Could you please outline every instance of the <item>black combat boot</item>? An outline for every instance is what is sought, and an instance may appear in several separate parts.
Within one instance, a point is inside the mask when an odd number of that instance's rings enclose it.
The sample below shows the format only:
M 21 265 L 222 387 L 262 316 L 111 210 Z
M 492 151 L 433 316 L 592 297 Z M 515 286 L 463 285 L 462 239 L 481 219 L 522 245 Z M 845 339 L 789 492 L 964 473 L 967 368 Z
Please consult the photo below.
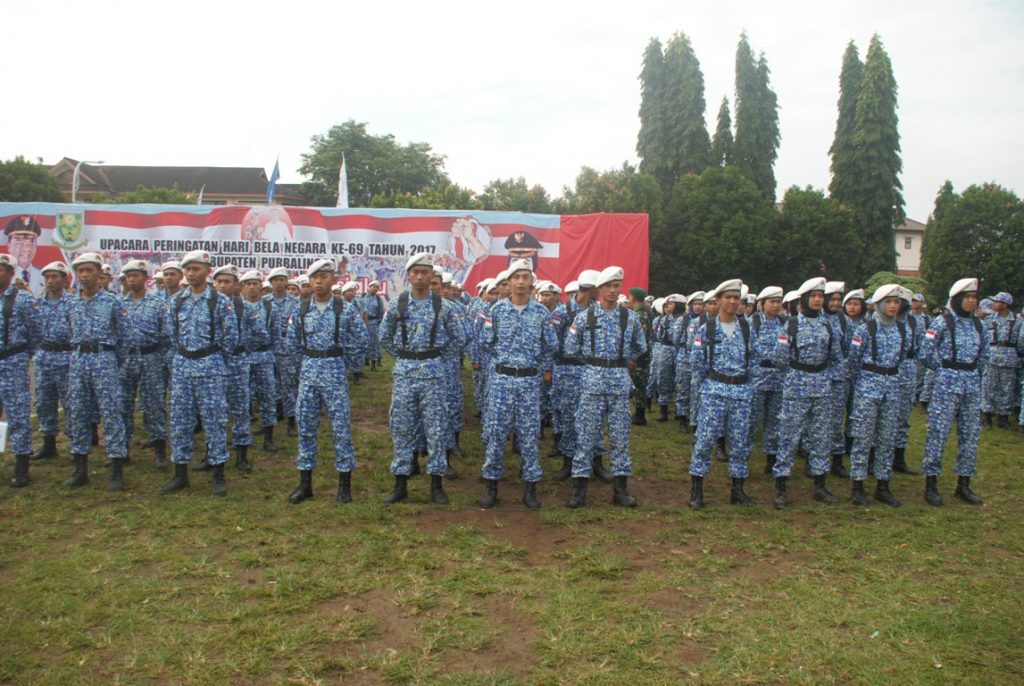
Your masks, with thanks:
M 297 433 L 296 418 L 293 416 L 287 418 L 287 424 L 286 437 L 297 437 Z
M 957 486 L 955 492 L 955 497 L 971 505 L 982 505 L 984 501 L 971 490 L 970 485 L 971 477 L 963 476 L 959 476 Z
M 384 501 L 385 504 L 393 504 L 406 499 L 408 494 L 407 491 L 407 484 L 408 476 L 402 475 L 396 475 L 393 489 L 386 497 Z
M 890 507 L 897 508 L 901 506 L 900 501 L 894 497 L 889 488 L 889 481 L 883 480 L 877 480 L 876 485 L 876 489 L 873 497 L 880 502 L 884 503 Z
M 85 485 L 89 482 L 87 465 L 88 459 L 87 455 L 81 454 L 72 455 L 74 466 L 74 471 L 72 476 L 64 482 L 64 486 L 70 488 L 77 488 Z
M 612 476 L 605 468 L 603 464 L 602 456 L 599 455 L 593 458 L 592 465 L 593 476 L 604 483 L 612 483 Z
M 43 436 L 43 444 L 39 451 L 34 454 L 31 458 L 36 460 L 43 459 L 48 459 L 57 457 L 56 436 Z
M 573 459 L 567 456 L 563 456 L 563 463 L 561 469 L 556 472 L 552 475 L 553 480 L 561 482 L 571 477 L 572 473 L 572 467 Z
M 632 424 L 638 426 L 646 426 L 647 424 L 645 413 L 645 407 L 643 403 L 636 404 L 634 415 L 632 420 Z
M 938 507 L 943 505 L 943 501 L 937 490 L 937 476 L 926 476 L 926 482 L 924 494 L 924 500 L 930 505 Z
M 352 503 L 351 486 L 351 472 L 339 472 L 339 482 L 336 497 L 336 502 L 343 504 Z
M 765 456 L 766 460 L 764 473 L 769 476 L 773 474 L 774 467 L 776 462 L 776 455 L 769 454 Z
M 486 485 L 484 494 L 478 502 L 479 506 L 484 509 L 492 509 L 497 502 L 497 496 L 498 480 L 485 480 Z
M 209 446 L 207 446 L 204 455 L 203 459 L 197 465 L 192 468 L 192 471 L 198 472 L 211 471 L 213 468 L 209 461 Z
M 536 482 L 527 482 L 524 486 L 524 493 L 522 499 L 522 503 L 529 509 L 533 511 L 539 510 L 541 508 L 541 504 L 536 494 Z
M 846 479 L 850 476 L 843 464 L 843 454 L 832 454 L 831 474 L 839 478 Z
M 868 501 L 864 487 L 864 481 L 860 480 L 855 480 L 852 484 L 851 497 L 853 504 L 857 506 L 864 507 L 868 507 Z
M 431 475 L 431 495 L 432 501 L 436 504 L 442 505 L 450 503 L 448 497 L 443 488 L 443 477 L 439 475 Z
M 154 457 L 155 465 L 158 470 L 166 470 L 168 466 L 168 461 L 166 455 L 166 439 L 157 439 L 152 442 L 152 444 L 154 451 Z
M 905 448 L 895 448 L 894 453 L 894 459 L 892 467 L 894 472 L 910 475 L 919 475 L 919 472 L 910 468 L 905 461 Z
M 822 474 L 813 477 L 814 482 L 813 495 L 814 500 L 828 504 L 832 504 L 838 501 L 836 498 L 826 487 L 826 475 Z
M 1009 429 L 1010 427 L 1007 415 L 997 415 L 996 424 L 998 428 L 1005 429 Z
M 276 415 L 278 422 L 284 421 L 284 416 L 283 403 L 277 401 L 276 406 Z
M 173 493 L 190 487 L 188 475 L 188 464 L 174 464 L 174 475 L 171 480 L 161 489 L 160 494 L 165 495 Z
M 452 466 L 451 462 L 452 450 L 450 449 L 446 451 L 446 471 L 444 477 L 450 480 L 456 480 L 459 478 L 459 474 Z
M 981 423 L 983 427 L 992 427 L 992 414 L 984 411 L 981 415 Z
M 657 420 L 659 423 L 668 422 L 668 408 L 667 404 L 659 404 L 659 416 Z
M 419 451 L 414 451 L 413 456 L 411 463 L 411 471 L 409 476 L 419 476 L 422 472 L 420 464 L 420 455 Z
M 745 479 L 741 478 L 733 478 L 730 499 L 730 503 L 735 505 L 750 506 L 754 506 L 755 504 L 753 500 L 744 492 L 744 487 Z
M 252 473 L 252 466 L 247 457 L 248 446 L 243 445 L 241 446 L 236 446 L 236 455 L 235 468 L 247 474 Z
M 787 485 L 788 477 L 775 477 L 775 496 L 773 502 L 774 507 L 777 509 L 781 509 L 788 504 L 787 495 Z
M 19 488 L 26 487 L 29 483 L 29 461 L 32 455 L 26 454 L 22 454 L 15 457 L 15 464 L 13 477 L 9 485 L 13 488 Z
M 217 496 L 226 496 L 227 492 L 227 488 L 224 471 L 225 471 L 225 463 L 221 463 L 213 467 L 212 486 L 212 495 Z
M 691 492 L 688 507 L 693 510 L 700 510 L 704 508 L 703 483 L 704 477 L 701 476 L 691 475 Z
M 312 478 L 312 470 L 300 470 L 300 479 L 298 485 L 288 496 L 288 502 L 292 504 L 298 504 L 313 497 Z
M 110 478 L 107 487 L 107 492 L 112 492 L 123 491 L 125 487 L 123 472 L 124 459 L 112 459 L 110 462 Z
M 612 504 L 625 507 L 636 507 L 638 503 L 636 498 L 628 493 L 628 477 L 624 476 L 617 476 L 613 478 L 613 497 Z
M 588 478 L 584 477 L 576 477 L 574 480 L 573 490 L 567 504 L 568 508 L 579 508 L 585 505 L 588 482 Z
M 264 452 L 273 453 L 279 451 L 273 440 L 273 436 L 274 426 L 267 426 L 263 428 L 263 444 L 262 449 Z
M 680 433 L 687 434 L 690 432 L 690 428 L 687 415 L 683 415 L 678 418 L 679 425 L 678 429 Z

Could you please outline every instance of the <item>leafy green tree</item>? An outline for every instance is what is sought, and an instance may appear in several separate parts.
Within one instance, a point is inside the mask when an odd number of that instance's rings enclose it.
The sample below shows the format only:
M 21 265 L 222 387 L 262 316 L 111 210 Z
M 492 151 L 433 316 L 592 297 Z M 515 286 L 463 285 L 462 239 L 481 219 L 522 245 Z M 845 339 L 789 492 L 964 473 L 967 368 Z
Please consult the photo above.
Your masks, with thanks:
M 172 188 L 145 187 L 139 184 L 135 190 L 113 196 L 102 193 L 96 195 L 89 199 L 89 202 L 97 204 L 166 204 L 170 205 L 179 204 L 191 205 L 196 203 L 197 198 L 189 194 L 182 193 L 175 184 Z
M 933 213 L 928 223 L 922 253 L 922 275 L 928 285 L 930 302 L 945 303 L 950 286 L 959 278 L 979 277 L 984 294 L 1006 291 L 1012 294 L 1017 302 L 1024 298 L 1024 261 L 1021 250 L 1024 240 L 1024 205 L 1014 193 L 994 183 L 970 186 L 959 195 L 954 192 L 951 184 L 947 181 L 939 192 Z
M 391 134 L 376 136 L 367 133 L 367 123 L 350 120 L 334 126 L 325 134 L 312 136 L 311 152 L 302 156 L 303 162 L 299 172 L 311 178 L 302 185 L 302 192 L 311 204 L 318 206 L 335 206 L 337 199 L 338 177 L 344 152 L 348 177 L 349 200 L 352 207 L 368 206 L 375 195 L 391 193 L 419 195 L 424 189 L 445 185 L 449 180 L 444 168 L 444 157 L 433 152 L 430 144 L 419 142 L 399 144 Z
M 671 188 L 672 178 L 671 166 L 668 159 L 669 145 L 667 126 L 667 110 L 665 104 L 665 62 L 662 43 L 656 38 L 652 38 L 644 52 L 642 69 L 639 78 L 641 85 L 641 102 L 639 111 L 640 123 L 636 148 L 637 154 L 641 161 L 640 168 L 642 172 L 654 176 L 664 188 Z
M 5 162 L 0 160 L 0 201 L 11 202 L 65 202 L 66 199 L 57 180 L 49 175 L 46 168 L 41 164 L 34 164 L 25 160 L 22 155 Z
M 551 199 L 543 186 L 536 184 L 530 187 L 524 177 L 493 180 L 486 185 L 483 191 L 478 197 L 484 210 L 517 211 L 532 213 L 552 213 L 553 209 Z
M 838 103 L 838 115 L 833 143 L 830 149 L 832 178 L 829 188 L 830 196 L 841 202 L 850 204 L 855 196 L 851 189 L 852 181 L 851 165 L 855 156 L 854 135 L 857 99 L 863 77 L 864 67 L 855 44 L 851 39 L 844 53 L 840 76 L 840 93 Z
M 710 165 L 722 167 L 730 163 L 732 156 L 732 150 L 734 143 L 728 97 L 723 97 L 717 117 L 717 125 L 711 144 Z
M 852 284 L 858 283 L 855 262 L 849 257 L 856 254 L 860 244 L 853 219 L 853 212 L 836 201 L 826 197 L 822 191 L 808 187 L 802 189 L 794 186 L 787 190 L 784 197 L 772 266 L 772 284 L 790 288 L 796 287 L 806 279 L 818 276 L 825 276 L 832 280 L 842 280 Z
M 426 188 L 417 194 L 405 192 L 401 193 L 390 192 L 374 195 L 369 206 L 377 208 L 447 209 L 483 209 L 473 190 L 451 183 L 447 183 L 440 186 Z
M 557 199 L 554 204 L 555 212 L 562 214 L 580 214 L 602 212 L 645 213 L 651 215 L 651 223 L 655 222 L 662 212 L 662 195 L 657 180 L 652 176 L 638 172 L 636 168 L 624 162 L 621 168 L 600 172 L 588 167 L 583 167 L 576 179 L 574 188 L 564 188 L 562 198 Z
M 765 198 L 774 202 L 776 190 L 774 167 L 780 142 L 777 97 L 770 85 L 770 71 L 763 53 L 756 61 L 744 32 L 738 44 L 736 58 L 736 132 L 730 162 L 756 184 Z
M 870 298 L 878 288 L 884 285 L 892 283 L 904 286 L 909 289 L 914 293 L 924 293 L 926 288 L 925 282 L 921 279 L 909 276 L 905 276 L 885 271 L 887 272 L 877 272 L 868 278 L 864 287 L 866 297 Z

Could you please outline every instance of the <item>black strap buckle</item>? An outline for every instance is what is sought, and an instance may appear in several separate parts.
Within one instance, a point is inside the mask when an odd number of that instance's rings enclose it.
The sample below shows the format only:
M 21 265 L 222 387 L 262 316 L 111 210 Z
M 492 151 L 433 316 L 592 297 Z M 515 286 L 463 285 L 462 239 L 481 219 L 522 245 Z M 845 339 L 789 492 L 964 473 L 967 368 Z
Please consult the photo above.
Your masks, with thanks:
M 323 359 L 340 357 L 344 356 L 345 352 L 342 348 L 335 348 L 324 350 L 315 350 L 306 348 L 302 351 L 304 356 L 317 359 Z
M 713 369 L 709 369 L 707 373 L 707 378 L 711 380 L 731 385 L 741 385 L 749 382 L 749 378 L 747 374 L 732 376 L 722 374 Z
M 899 367 L 883 367 L 869 363 L 865 363 L 861 366 L 863 370 L 886 376 L 892 376 L 897 375 L 899 371 Z
M 195 360 L 204 358 L 209 356 L 218 351 L 218 348 L 213 346 L 209 346 L 195 351 L 189 350 L 181 347 L 177 348 L 177 353 L 186 358 L 186 359 Z

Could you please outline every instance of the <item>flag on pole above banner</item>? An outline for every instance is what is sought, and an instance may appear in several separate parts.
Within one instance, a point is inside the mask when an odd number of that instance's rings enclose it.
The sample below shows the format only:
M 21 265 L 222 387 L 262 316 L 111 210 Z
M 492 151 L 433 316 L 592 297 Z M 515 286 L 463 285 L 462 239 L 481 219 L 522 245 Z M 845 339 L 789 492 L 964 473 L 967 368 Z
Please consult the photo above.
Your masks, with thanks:
M 348 194 L 347 171 L 344 154 L 343 152 L 341 166 L 339 172 L 338 191 L 337 208 L 348 208 Z
M 267 205 L 272 204 L 273 199 L 276 188 L 276 184 L 279 178 L 279 157 L 275 162 L 275 164 L 268 184 L 267 195 Z

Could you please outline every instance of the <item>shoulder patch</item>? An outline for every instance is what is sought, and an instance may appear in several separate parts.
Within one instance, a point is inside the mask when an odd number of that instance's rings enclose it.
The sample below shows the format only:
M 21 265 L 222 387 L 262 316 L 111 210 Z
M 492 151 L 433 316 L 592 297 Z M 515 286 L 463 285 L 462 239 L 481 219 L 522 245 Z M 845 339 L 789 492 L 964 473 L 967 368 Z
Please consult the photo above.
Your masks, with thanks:
M 780 333 L 778 337 L 778 342 L 782 343 L 786 343 L 788 340 L 788 335 L 785 333 Z
M 928 329 L 925 335 L 927 337 L 925 338 L 934 339 L 936 335 L 936 331 L 932 329 Z
M 696 336 L 693 342 L 693 345 L 697 347 L 701 347 L 702 343 L 701 338 L 700 336 Z
M 860 337 L 858 336 L 854 336 L 851 342 L 851 344 L 859 347 L 861 345 L 862 341 Z

